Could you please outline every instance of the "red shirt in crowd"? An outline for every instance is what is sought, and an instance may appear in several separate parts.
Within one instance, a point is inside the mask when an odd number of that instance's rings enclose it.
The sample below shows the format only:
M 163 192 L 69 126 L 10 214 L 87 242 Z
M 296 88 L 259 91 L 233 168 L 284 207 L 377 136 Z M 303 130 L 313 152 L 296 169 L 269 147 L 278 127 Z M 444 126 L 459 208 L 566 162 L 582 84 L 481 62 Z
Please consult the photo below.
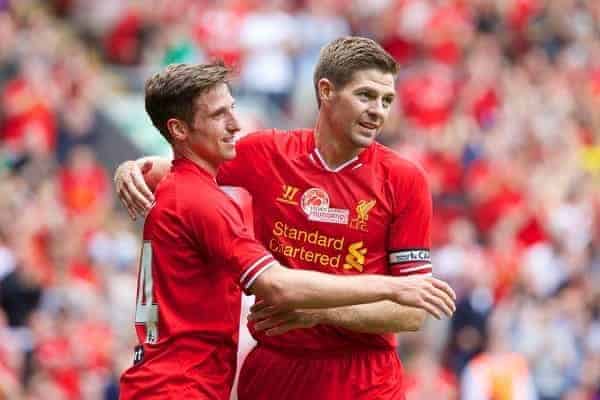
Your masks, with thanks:
M 44 99 L 40 97 L 25 79 L 18 78 L 7 83 L 1 96 L 0 105 L 4 114 L 4 120 L 0 127 L 0 140 L 6 143 L 9 149 L 18 153 L 25 151 L 32 147 L 36 152 L 47 153 L 53 151 L 56 143 L 56 123 L 53 111 L 49 108 Z
M 401 105 L 404 113 L 411 122 L 420 128 L 429 129 L 442 126 L 450 119 L 457 96 L 457 85 L 448 72 L 443 72 L 443 67 L 439 68 L 430 68 L 426 71 L 415 75 L 401 82 L 399 88 L 400 96 L 402 100 Z

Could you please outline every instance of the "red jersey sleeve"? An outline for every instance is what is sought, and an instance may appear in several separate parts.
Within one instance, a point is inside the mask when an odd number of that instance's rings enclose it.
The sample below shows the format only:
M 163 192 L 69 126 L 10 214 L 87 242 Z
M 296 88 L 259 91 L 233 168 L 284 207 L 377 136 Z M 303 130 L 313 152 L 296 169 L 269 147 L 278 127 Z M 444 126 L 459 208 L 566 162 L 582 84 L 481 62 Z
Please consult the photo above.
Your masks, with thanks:
M 397 198 L 395 204 L 399 205 L 398 209 L 394 209 L 393 219 L 390 232 L 388 247 L 390 274 L 399 276 L 417 274 L 428 274 L 432 272 L 430 251 L 431 241 L 432 199 L 424 172 L 415 165 L 408 163 L 398 170 L 402 175 L 400 180 L 391 188 Z M 398 197 L 405 200 L 399 202 Z
M 238 275 L 238 282 L 242 289 L 247 292 L 259 275 L 270 267 L 276 264 L 275 259 L 253 236 L 242 220 L 241 212 L 231 200 L 223 195 L 223 198 L 217 199 L 210 205 L 197 201 L 184 214 L 184 219 L 192 234 L 192 238 L 203 251 L 208 260 L 219 265 L 235 268 Z
M 236 157 L 232 160 L 223 163 L 219 168 L 217 176 L 217 182 L 221 185 L 240 186 L 252 192 L 252 188 L 259 188 L 265 177 L 261 167 L 268 164 L 262 160 L 268 159 L 271 150 L 274 145 L 273 141 L 276 131 L 274 130 L 268 130 L 251 133 L 239 140 L 236 144 Z

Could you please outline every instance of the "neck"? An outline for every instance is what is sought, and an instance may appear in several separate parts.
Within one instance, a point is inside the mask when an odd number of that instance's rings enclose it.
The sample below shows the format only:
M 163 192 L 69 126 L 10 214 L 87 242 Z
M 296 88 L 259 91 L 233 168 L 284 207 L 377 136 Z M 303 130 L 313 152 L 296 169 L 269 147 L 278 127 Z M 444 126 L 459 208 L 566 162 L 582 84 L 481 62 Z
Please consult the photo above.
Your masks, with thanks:
M 204 159 L 195 154 L 194 152 L 187 148 L 177 148 L 173 148 L 174 155 L 174 159 L 178 159 L 183 158 L 190 160 L 203 169 L 208 172 L 214 177 L 217 173 L 218 165 L 215 165 Z
M 315 136 L 315 144 L 323 160 L 329 168 L 334 169 L 359 155 L 364 149 L 353 144 L 345 136 L 339 137 L 335 134 L 333 129 L 327 118 L 324 117 L 322 110 L 319 114 L 314 132 Z

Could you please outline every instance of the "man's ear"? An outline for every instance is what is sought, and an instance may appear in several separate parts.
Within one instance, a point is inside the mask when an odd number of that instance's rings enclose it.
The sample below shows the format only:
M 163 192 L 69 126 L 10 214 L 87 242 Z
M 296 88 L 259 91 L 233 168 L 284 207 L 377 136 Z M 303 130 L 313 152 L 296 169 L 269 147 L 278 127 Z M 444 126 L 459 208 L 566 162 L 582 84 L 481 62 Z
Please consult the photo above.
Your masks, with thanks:
M 188 128 L 186 124 L 182 121 L 178 119 L 174 118 L 170 118 L 167 122 L 167 128 L 171 137 L 171 141 L 181 141 L 186 139 L 188 134 Z
M 334 86 L 332 82 L 326 78 L 322 78 L 318 81 L 317 85 L 319 98 L 321 103 L 328 102 L 332 98 L 334 90 Z

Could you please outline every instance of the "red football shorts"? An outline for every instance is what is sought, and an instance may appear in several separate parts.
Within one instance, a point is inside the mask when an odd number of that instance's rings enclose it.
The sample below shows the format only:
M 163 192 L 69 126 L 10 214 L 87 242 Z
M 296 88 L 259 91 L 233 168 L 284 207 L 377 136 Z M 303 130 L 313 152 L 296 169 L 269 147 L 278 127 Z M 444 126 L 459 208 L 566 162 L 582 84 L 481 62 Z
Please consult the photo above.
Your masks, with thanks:
M 243 365 L 240 374 L 238 392 L 238 400 L 271 400 L 275 399 L 300 400 L 404 400 L 403 378 L 403 369 L 395 350 L 346 350 L 342 352 L 328 353 L 309 351 L 304 352 L 300 351 L 288 352 L 259 345 L 250 352 Z
M 202 352 L 184 344 L 182 340 L 169 343 L 168 349 L 156 349 L 147 347 L 144 359 L 124 372 L 120 380 L 120 400 L 178 400 L 182 399 L 199 400 L 229 400 L 234 374 L 236 360 L 235 349 L 223 346 L 210 352 Z

